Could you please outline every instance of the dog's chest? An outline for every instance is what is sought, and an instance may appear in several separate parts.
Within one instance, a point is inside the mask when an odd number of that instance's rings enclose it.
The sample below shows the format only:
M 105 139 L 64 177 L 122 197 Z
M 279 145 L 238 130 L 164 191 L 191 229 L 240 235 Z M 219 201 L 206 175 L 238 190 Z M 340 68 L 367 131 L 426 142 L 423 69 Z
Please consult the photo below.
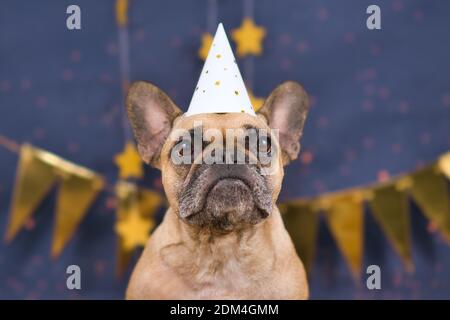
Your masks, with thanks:
M 200 245 L 193 250 L 186 247 L 181 244 L 165 251 L 163 255 L 163 259 L 166 264 L 177 276 L 173 281 L 181 281 L 191 290 L 192 298 L 201 299 L 220 297 L 238 298 L 235 294 L 244 295 L 248 292 L 256 292 L 262 283 L 267 281 L 273 264 L 273 260 L 249 247 L 243 246 L 237 246 L 222 240 L 220 243 Z

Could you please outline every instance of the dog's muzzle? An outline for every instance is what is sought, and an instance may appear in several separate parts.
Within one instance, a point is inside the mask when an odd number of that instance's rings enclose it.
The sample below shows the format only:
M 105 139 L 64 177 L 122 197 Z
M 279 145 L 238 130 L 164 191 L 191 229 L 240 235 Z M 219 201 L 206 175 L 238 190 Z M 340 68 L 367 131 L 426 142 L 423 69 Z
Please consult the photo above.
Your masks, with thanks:
M 202 227 L 208 227 L 226 230 L 230 230 L 245 224 L 256 224 L 270 215 L 272 208 L 272 192 L 269 188 L 265 177 L 259 173 L 257 166 L 236 164 L 228 164 L 206 165 L 198 165 L 194 173 L 187 179 L 180 195 L 180 217 L 189 223 Z

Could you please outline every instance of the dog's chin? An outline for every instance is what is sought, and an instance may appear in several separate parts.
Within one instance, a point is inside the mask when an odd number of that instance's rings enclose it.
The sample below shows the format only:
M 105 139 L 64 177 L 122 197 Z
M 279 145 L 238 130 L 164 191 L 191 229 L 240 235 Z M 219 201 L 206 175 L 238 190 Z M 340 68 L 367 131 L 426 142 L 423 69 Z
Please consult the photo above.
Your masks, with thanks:
M 244 181 L 237 178 L 226 178 L 218 181 L 205 193 L 202 207 L 199 211 L 191 213 L 184 220 L 189 224 L 201 228 L 210 229 L 227 232 L 243 228 L 257 224 L 269 216 L 270 212 L 267 208 L 262 208 L 255 199 L 255 196 L 250 188 Z

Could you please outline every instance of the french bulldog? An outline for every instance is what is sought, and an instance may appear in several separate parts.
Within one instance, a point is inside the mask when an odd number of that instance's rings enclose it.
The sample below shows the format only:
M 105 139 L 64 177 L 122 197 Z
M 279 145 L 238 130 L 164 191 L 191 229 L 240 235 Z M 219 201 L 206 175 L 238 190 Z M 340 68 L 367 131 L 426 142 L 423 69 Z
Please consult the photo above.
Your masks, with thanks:
M 161 170 L 163 184 L 169 206 L 163 220 L 150 237 L 130 279 L 126 293 L 126 299 L 307 299 L 309 292 L 304 267 L 285 228 L 279 211 L 275 203 L 279 194 L 284 173 L 283 167 L 298 157 L 300 141 L 309 106 L 308 95 L 299 83 L 290 81 L 279 85 L 270 95 L 255 116 L 244 113 L 208 113 L 186 116 L 162 90 L 150 83 L 139 81 L 130 86 L 126 102 L 127 113 L 136 139 L 138 151 L 144 162 Z M 238 132 L 277 129 L 278 137 L 271 135 L 265 140 L 266 150 L 272 157 L 272 169 L 270 174 L 263 174 L 264 166 L 257 160 L 252 163 L 173 163 L 174 150 L 182 154 L 191 152 L 192 147 L 182 148 L 189 142 L 178 136 L 180 129 L 190 132 L 197 129 L 196 124 L 201 123 L 200 130 L 204 132 L 209 129 L 223 131 L 230 130 Z M 207 140 L 200 148 L 200 156 L 207 151 L 209 144 Z M 230 152 L 228 147 L 223 146 L 223 154 Z M 248 154 L 246 146 L 238 145 Z

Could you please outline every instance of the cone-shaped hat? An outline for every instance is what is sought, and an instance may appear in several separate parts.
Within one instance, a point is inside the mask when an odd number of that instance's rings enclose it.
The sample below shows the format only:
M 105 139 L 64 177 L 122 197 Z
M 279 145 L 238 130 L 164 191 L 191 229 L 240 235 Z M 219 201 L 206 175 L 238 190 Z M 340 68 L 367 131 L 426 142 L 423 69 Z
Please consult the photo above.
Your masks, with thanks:
M 255 115 L 252 105 L 228 40 L 222 24 L 220 23 L 215 35 L 197 85 L 187 112 L 184 114 L 187 116 L 205 113 L 245 113 Z

